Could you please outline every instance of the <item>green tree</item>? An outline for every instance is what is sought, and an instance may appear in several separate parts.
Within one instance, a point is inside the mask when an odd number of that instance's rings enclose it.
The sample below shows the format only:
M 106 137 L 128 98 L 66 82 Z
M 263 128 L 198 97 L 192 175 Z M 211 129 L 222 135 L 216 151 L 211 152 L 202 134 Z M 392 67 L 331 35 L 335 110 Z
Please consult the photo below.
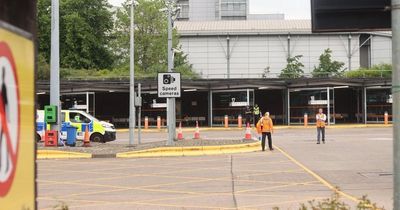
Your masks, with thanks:
M 134 20 L 135 18 L 135 72 L 151 76 L 160 71 L 166 71 L 167 69 L 167 14 L 159 10 L 166 7 L 165 0 L 138 0 L 135 9 Z M 123 5 L 123 7 L 116 12 L 116 18 L 115 27 L 113 35 L 115 38 L 113 42 L 112 47 L 117 58 L 117 65 L 127 67 L 129 64 L 129 52 L 130 10 L 130 5 L 131 1 L 127 0 Z M 192 70 L 192 65 L 188 64 L 187 57 L 184 53 L 175 53 L 174 65 L 176 71 L 183 73 L 183 76 L 194 77 L 197 75 Z M 180 50 L 179 37 L 175 28 L 173 31 L 173 48 Z
M 300 57 L 301 59 L 302 55 L 295 55 L 297 56 L 287 58 L 287 66 L 283 69 L 281 70 L 281 74 L 278 76 L 281 78 L 297 78 L 302 77 L 302 76 L 304 72 L 302 69 L 304 66 L 300 61 Z
M 373 65 L 372 67 L 368 68 L 362 68 L 345 72 L 344 76 L 348 78 L 391 78 L 392 76 L 392 65 L 390 64 L 380 63 L 382 64 Z
M 320 55 L 319 59 L 319 63 L 318 67 L 314 67 L 314 69 L 312 73 L 313 77 L 324 77 L 337 76 L 341 76 L 344 72 L 343 68 L 344 64 L 343 62 L 333 61 L 332 60 L 331 55 L 332 51 L 329 48 L 324 50 L 324 53 Z
M 60 13 L 60 66 L 65 68 L 86 69 L 98 69 L 111 68 L 113 65 L 113 53 L 108 45 L 111 39 L 110 35 L 113 29 L 112 12 L 109 11 L 110 6 L 106 0 L 61 0 L 59 9 Z M 38 16 L 38 32 L 39 52 L 46 60 L 48 64 L 50 59 L 51 27 L 51 0 L 38 0 L 37 6 Z

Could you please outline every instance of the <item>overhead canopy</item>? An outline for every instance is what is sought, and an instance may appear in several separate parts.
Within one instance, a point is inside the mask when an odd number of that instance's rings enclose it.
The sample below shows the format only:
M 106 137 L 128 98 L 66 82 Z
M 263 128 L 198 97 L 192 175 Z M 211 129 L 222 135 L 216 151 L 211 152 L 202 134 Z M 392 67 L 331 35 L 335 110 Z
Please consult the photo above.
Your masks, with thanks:
M 200 91 L 216 90 L 239 89 L 247 88 L 254 89 L 282 89 L 308 87 L 323 87 L 346 86 L 353 87 L 384 86 L 391 85 L 391 78 L 375 78 L 355 79 L 333 78 L 306 78 L 286 79 L 264 78 L 258 79 L 209 79 L 187 80 L 182 80 L 182 90 L 193 89 Z M 129 92 L 129 80 L 123 79 L 125 80 L 67 80 L 61 81 L 60 93 L 89 92 Z M 136 85 L 141 82 L 143 91 L 157 91 L 157 80 L 140 80 L 135 83 Z M 43 93 L 44 92 L 48 93 L 50 85 L 48 81 L 37 81 L 37 92 Z

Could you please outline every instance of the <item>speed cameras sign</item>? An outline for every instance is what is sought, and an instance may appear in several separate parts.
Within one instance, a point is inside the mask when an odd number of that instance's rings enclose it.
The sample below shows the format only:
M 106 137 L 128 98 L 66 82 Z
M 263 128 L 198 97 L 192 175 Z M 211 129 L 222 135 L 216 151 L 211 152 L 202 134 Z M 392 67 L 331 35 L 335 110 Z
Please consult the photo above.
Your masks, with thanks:
M 181 97 L 181 74 L 179 73 L 158 73 L 158 97 L 161 98 L 177 98 Z

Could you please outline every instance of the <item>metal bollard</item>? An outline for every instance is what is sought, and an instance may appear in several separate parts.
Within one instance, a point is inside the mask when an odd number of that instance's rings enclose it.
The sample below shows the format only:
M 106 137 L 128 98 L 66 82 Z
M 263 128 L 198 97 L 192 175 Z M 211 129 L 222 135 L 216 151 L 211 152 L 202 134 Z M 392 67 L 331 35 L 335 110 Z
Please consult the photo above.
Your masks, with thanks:
M 225 115 L 224 120 L 224 127 L 227 128 L 228 128 L 228 115 Z
M 388 125 L 388 114 L 387 110 L 384 114 L 384 124 L 387 125 Z
M 161 129 L 161 117 L 159 116 L 157 116 L 157 129 Z
M 240 114 L 238 117 L 238 128 L 242 128 L 242 117 Z
M 144 129 L 148 129 L 149 125 L 149 120 L 147 116 L 146 116 L 144 120 Z
M 307 127 L 308 125 L 308 115 L 306 112 L 304 115 L 304 126 Z

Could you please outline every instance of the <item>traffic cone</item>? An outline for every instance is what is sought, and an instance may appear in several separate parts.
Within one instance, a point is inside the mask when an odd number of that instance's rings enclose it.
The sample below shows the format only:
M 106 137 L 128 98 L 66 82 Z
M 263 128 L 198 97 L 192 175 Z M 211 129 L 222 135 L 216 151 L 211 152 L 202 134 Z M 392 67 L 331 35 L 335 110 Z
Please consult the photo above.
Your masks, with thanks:
M 90 142 L 89 136 L 89 132 L 88 128 L 89 126 L 87 123 L 85 130 L 83 145 L 83 147 L 91 147 Z
M 244 139 L 247 140 L 251 140 L 252 139 L 251 134 L 251 130 L 250 125 L 251 124 L 247 123 L 245 137 Z
M 182 128 L 182 124 L 180 121 L 179 126 L 177 138 L 179 140 L 183 140 L 184 139 L 183 136 Z
M 196 121 L 196 128 L 194 136 L 194 139 L 200 139 L 200 133 L 199 128 L 198 121 Z

